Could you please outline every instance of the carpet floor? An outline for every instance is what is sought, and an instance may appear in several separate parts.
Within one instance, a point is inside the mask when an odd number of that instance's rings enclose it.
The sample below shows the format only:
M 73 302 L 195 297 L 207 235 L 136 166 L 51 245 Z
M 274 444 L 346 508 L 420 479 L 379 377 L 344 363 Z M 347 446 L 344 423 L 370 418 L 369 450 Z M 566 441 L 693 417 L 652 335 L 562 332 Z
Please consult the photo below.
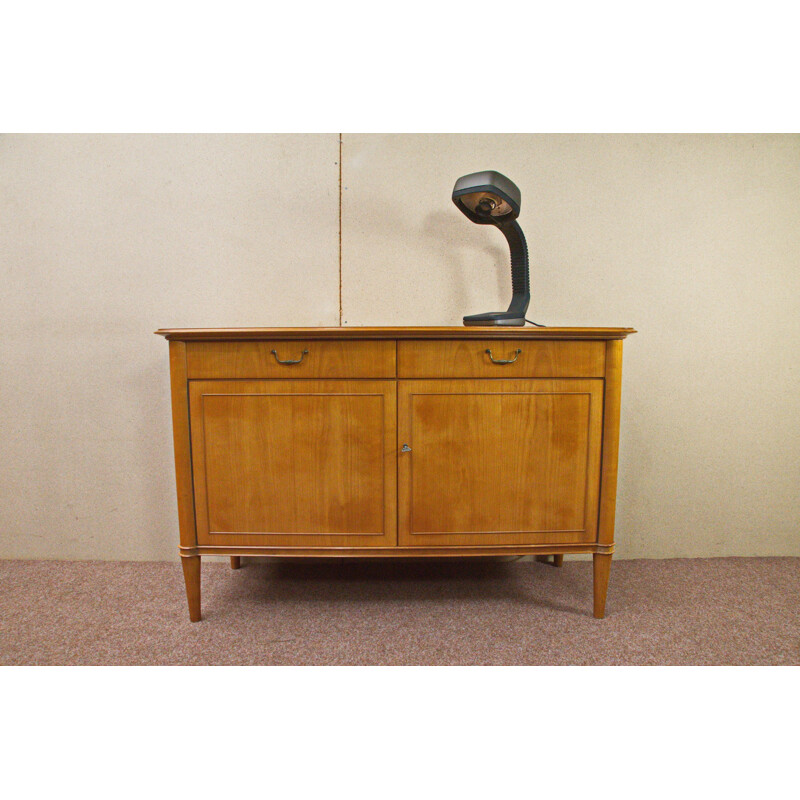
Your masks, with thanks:
M 427 561 L 289 561 L 246 559 L 238 572 L 221 563 L 203 564 L 203 622 L 190 624 L 179 563 L 0 561 L 0 665 L 756 665 L 800 665 L 800 558 L 735 558 L 614 561 L 605 620 L 592 618 L 591 563 L 567 558 L 561 569 L 527 560 L 460 559 Z

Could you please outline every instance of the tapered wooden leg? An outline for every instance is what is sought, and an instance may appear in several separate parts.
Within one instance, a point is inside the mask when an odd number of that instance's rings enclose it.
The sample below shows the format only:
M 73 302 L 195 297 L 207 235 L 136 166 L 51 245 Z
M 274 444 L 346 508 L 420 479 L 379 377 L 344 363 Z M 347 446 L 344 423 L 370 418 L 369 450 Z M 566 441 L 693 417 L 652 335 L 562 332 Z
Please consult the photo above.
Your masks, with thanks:
M 241 556 L 231 556 L 230 558 L 231 568 L 235 570 L 241 567 Z
M 550 563 L 556 567 L 561 567 L 563 563 L 563 554 L 557 554 L 552 556 L 546 555 L 539 555 L 535 556 L 535 561 L 543 563 Z
M 201 560 L 200 556 L 190 556 L 181 558 L 184 575 L 189 611 L 190 621 L 196 622 L 201 620 Z
M 594 596 L 594 617 L 600 619 L 604 618 L 605 612 L 605 607 L 609 578 L 612 554 L 599 554 L 595 553 L 593 556 L 593 574 Z

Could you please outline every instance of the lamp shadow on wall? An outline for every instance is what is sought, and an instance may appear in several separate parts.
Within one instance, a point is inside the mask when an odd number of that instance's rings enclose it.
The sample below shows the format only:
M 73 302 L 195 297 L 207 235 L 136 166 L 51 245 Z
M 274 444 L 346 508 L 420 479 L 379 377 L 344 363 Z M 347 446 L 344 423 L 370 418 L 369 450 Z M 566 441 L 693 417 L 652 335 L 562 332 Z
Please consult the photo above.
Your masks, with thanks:
M 492 306 L 492 300 L 481 301 L 476 295 L 474 276 L 476 262 L 485 274 L 493 274 L 497 293 L 501 305 L 511 297 L 510 263 L 508 249 L 497 231 L 486 232 L 468 223 L 454 207 L 451 213 L 436 210 L 421 217 L 410 216 L 407 208 L 379 197 L 372 196 L 364 203 L 369 209 L 369 229 L 362 229 L 360 225 L 344 226 L 345 231 L 350 230 L 350 237 L 376 232 L 391 240 L 391 245 L 384 251 L 403 254 L 402 275 L 414 278 L 413 283 L 425 290 L 432 299 L 428 302 L 433 306 L 440 294 L 439 287 L 446 287 L 446 306 L 463 309 L 463 314 L 483 310 L 474 304 Z M 343 253 L 345 264 L 348 257 L 348 237 L 344 236 Z M 431 266 L 439 273 L 433 282 L 428 276 Z M 484 237 L 485 243 L 476 247 L 474 243 L 477 237 Z M 419 264 L 419 273 L 416 277 L 412 271 Z M 348 199 L 352 203 L 356 198 L 351 195 Z M 442 324 L 440 320 L 432 324 Z
M 502 298 L 506 295 L 511 296 L 510 265 L 507 249 L 489 242 L 477 248 L 471 245 L 468 240 L 469 228 L 465 229 L 463 220 L 442 212 L 435 212 L 425 216 L 422 228 L 426 241 L 432 244 L 432 249 L 438 250 L 440 261 L 447 269 L 448 284 L 453 287 L 453 300 L 466 309 L 467 304 L 473 302 L 468 286 L 469 267 L 464 256 L 469 253 L 477 253 L 485 257 L 487 274 L 492 268 L 495 276 L 498 295 Z M 454 246 L 454 240 L 460 243 Z

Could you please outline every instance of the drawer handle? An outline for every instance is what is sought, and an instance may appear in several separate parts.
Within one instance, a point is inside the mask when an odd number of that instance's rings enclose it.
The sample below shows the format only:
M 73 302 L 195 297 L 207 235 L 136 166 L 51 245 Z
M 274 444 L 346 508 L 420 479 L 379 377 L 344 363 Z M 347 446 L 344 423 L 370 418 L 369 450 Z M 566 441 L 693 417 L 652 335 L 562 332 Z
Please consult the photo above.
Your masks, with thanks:
M 307 349 L 302 351 L 300 358 L 296 360 L 286 360 L 282 361 L 278 356 L 277 351 L 274 349 L 270 351 L 274 355 L 277 362 L 282 365 L 293 365 L 301 363 L 305 355 L 309 353 Z
M 517 349 L 514 354 L 514 358 L 507 360 L 496 359 L 493 357 L 491 349 L 488 349 L 484 351 L 489 357 L 492 363 L 500 365 L 505 365 L 514 363 L 522 352 L 521 349 Z

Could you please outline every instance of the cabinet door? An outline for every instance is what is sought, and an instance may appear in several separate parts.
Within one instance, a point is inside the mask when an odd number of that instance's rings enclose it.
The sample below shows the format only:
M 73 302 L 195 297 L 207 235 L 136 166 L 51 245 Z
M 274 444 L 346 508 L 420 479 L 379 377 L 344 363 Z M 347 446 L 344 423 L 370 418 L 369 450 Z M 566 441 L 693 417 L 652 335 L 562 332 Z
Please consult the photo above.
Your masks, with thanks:
M 586 543 L 596 541 L 602 421 L 603 380 L 502 380 L 463 380 L 399 381 L 398 407 L 399 542 L 405 546 L 459 546 Z
M 284 547 L 365 546 L 396 545 L 396 384 L 392 381 L 297 380 L 239 381 L 190 381 L 190 416 L 198 543 L 204 545 Z

